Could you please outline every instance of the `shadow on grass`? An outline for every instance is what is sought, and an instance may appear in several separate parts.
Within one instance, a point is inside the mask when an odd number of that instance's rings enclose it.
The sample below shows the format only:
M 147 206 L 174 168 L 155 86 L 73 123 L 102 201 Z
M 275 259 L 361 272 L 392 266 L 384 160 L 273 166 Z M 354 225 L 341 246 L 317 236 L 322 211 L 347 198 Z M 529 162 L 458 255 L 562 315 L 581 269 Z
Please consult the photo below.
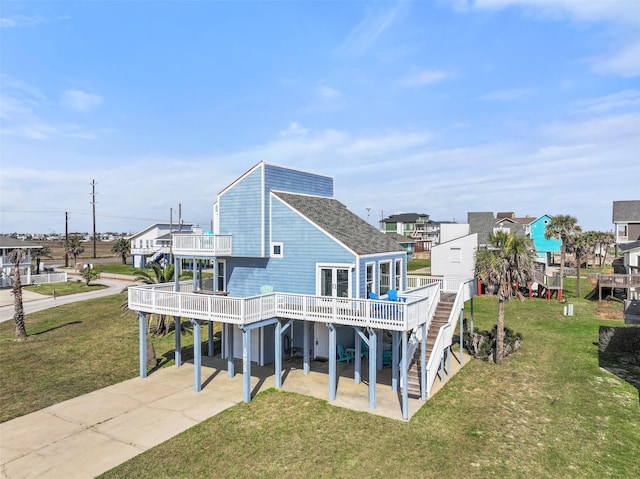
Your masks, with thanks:
M 613 327 L 601 326 L 599 331 L 598 354 L 599 366 L 634 386 L 638 392 L 640 401 L 640 328 L 636 327 Z
M 31 336 L 36 336 L 51 332 L 58 329 L 68 326 L 82 323 L 82 321 L 72 321 L 67 323 L 56 326 L 45 330 L 34 333 L 30 333 Z

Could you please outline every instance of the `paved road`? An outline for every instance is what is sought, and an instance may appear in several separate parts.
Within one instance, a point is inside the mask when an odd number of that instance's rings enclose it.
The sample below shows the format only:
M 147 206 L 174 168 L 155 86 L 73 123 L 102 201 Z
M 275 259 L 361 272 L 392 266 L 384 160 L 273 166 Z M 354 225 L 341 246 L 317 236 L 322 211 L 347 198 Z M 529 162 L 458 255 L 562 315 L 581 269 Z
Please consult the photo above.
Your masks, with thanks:
M 109 287 L 107 288 L 86 293 L 81 293 L 57 297 L 54 301 L 53 297 L 42 295 L 28 291 L 23 291 L 24 295 L 23 302 L 24 313 L 28 314 L 44 310 L 53 307 L 80 301 L 108 296 L 118 294 L 127 286 L 132 284 L 131 277 L 123 275 L 102 274 L 100 279 L 95 282 Z M 11 288 L 0 290 L 0 322 L 2 322 L 13 319 L 14 315 L 13 297 Z

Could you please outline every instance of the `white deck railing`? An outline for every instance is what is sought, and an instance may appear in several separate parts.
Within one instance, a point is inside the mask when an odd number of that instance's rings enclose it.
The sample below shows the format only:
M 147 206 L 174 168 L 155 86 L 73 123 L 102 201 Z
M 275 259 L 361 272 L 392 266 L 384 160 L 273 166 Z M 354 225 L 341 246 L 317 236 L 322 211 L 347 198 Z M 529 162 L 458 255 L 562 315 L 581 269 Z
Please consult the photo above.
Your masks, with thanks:
M 193 256 L 230 256 L 232 253 L 232 235 L 194 234 L 171 234 L 173 255 L 190 257 Z
M 234 324 L 249 324 L 276 317 L 391 330 L 410 330 L 430 319 L 433 315 L 439 296 L 438 286 L 424 287 L 402 296 L 407 302 L 397 302 L 351 298 L 336 298 L 288 293 L 274 293 L 244 298 L 218 296 L 214 292 L 194 291 L 192 282 L 179 282 L 179 292 L 173 291 L 175 285 L 171 283 L 152 285 L 133 286 L 128 288 L 128 303 L 130 309 L 150 313 L 187 317 L 200 320 L 217 321 Z

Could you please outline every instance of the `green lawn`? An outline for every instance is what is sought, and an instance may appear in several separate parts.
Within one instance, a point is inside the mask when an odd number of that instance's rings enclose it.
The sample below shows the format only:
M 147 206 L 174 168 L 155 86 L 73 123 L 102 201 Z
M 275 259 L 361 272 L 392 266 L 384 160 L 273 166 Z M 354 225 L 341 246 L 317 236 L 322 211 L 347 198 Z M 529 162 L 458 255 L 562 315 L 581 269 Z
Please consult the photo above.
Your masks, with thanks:
M 73 294 L 89 292 L 106 288 L 108 286 L 101 285 L 99 279 L 93 281 L 87 286 L 85 281 L 80 279 L 76 280 L 73 280 L 62 283 L 49 283 L 32 286 L 26 286 L 22 289 L 45 295 L 53 296 L 55 290 L 56 296 L 61 296 Z
M 597 345 L 599 325 L 622 326 L 621 320 L 605 320 L 600 317 L 620 316 L 621 305 L 570 298 L 570 288 L 565 294 L 574 305 L 574 317 L 563 316 L 563 303 L 538 299 L 507 303 L 505 325 L 524 335 L 524 346 L 500 366 L 479 360 L 471 361 L 407 423 L 335 407 L 323 400 L 274 390 L 257 395 L 250 404 L 239 404 L 104 474 L 107 478 L 238 477 L 381 477 L 426 478 L 437 477 L 600 478 L 604 477 L 633 478 L 640 476 L 640 424 L 639 383 L 631 384 L 601 368 Z M 0 361 L 3 381 L 0 390 L 1 421 L 137 375 L 137 320 L 120 315 L 121 296 L 58 307 L 27 316 L 28 341 L 13 342 L 11 322 L 0 324 Z M 495 297 L 474 298 L 476 328 L 488 330 L 495 322 L 497 303 Z M 173 339 L 173 335 L 153 339 L 158 357 L 171 364 Z M 191 335 L 183 338 L 185 358 L 192 355 Z

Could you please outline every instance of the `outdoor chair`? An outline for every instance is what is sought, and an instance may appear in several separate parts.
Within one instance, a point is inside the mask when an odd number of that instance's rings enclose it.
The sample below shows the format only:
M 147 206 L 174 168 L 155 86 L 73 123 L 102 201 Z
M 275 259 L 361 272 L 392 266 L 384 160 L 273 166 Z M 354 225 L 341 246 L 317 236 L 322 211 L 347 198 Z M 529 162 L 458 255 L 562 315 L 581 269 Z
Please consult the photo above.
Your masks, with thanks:
M 383 351 L 383 360 L 382 362 L 383 368 L 392 366 L 392 351 L 390 350 L 387 350 Z
M 391 289 L 387 291 L 387 297 L 389 301 L 398 301 L 398 295 L 397 290 L 396 290 Z
M 354 356 L 350 354 L 347 354 L 342 344 L 338 344 L 337 346 L 338 358 L 337 362 L 346 362 L 348 365 L 350 361 L 354 359 Z
M 273 291 L 273 286 L 269 285 L 264 285 L 260 287 L 261 293 L 261 294 L 265 294 L 272 293 Z

